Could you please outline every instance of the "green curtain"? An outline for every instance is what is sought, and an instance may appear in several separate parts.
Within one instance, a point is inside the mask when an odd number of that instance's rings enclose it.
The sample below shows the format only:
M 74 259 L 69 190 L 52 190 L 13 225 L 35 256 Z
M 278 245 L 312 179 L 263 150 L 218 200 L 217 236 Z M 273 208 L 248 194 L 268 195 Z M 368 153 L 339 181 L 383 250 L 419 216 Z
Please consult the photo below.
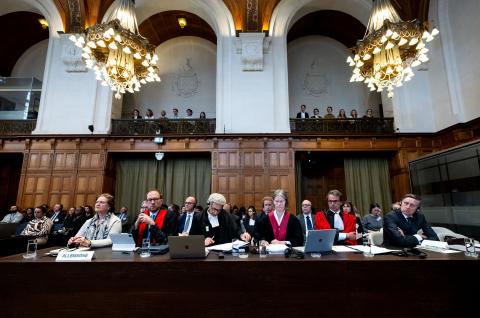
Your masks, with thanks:
M 130 222 L 133 222 L 140 208 L 142 202 L 146 197 L 146 192 L 150 189 L 158 188 L 162 192 L 165 204 L 174 203 L 181 206 L 187 196 L 192 195 L 196 197 L 198 203 L 204 207 L 210 193 L 212 172 L 211 171 L 211 160 L 208 158 L 189 158 L 176 157 L 159 161 L 154 159 L 132 158 L 124 158 L 117 160 L 116 171 L 116 182 L 115 201 L 116 209 L 119 210 L 121 206 L 126 206 L 129 210 Z
M 296 214 L 300 214 L 301 212 L 302 188 L 301 183 L 302 185 L 302 169 L 301 160 L 297 158 L 295 162 L 295 180 L 296 178 L 295 187 L 295 194 L 297 199 L 296 202 Z
M 380 203 L 383 213 L 389 212 L 392 203 L 391 199 L 390 178 L 387 158 L 345 158 L 344 161 L 346 188 L 348 200 L 352 202 L 357 208 L 359 213 L 363 216 L 369 213 L 370 203 Z

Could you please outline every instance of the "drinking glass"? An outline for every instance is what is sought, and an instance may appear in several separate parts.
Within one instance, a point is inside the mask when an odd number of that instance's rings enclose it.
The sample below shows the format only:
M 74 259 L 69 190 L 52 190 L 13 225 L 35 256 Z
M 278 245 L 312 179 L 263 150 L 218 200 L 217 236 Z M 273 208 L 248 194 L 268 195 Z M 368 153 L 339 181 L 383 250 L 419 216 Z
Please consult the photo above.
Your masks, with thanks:
M 239 259 L 240 258 L 248 258 L 248 246 L 241 246 L 243 247 L 239 247 L 238 252 Z
M 465 255 L 468 256 L 472 256 L 476 257 L 477 255 L 475 246 L 475 242 L 473 238 L 466 238 L 464 239 L 465 247 Z
M 140 253 L 141 258 L 142 257 L 149 257 L 151 256 L 150 249 L 150 240 L 148 239 L 143 239 L 142 241 L 142 245 Z
M 368 234 L 364 234 L 362 239 L 364 248 L 363 253 L 364 256 L 367 257 L 371 257 L 375 255 L 372 253 L 371 242 L 370 236 Z
M 37 254 L 37 244 L 36 240 L 28 240 L 26 253 L 23 256 L 23 258 L 28 259 L 35 258 Z
M 260 258 L 266 258 L 268 253 L 267 252 L 267 247 L 264 245 L 260 244 L 259 247 L 259 254 Z

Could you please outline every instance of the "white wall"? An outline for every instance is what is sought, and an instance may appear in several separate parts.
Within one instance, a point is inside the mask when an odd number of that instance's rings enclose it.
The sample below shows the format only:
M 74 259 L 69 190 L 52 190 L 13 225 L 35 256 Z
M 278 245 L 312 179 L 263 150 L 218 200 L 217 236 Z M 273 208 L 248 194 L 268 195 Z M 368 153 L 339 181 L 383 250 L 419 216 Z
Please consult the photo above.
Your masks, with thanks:
M 172 115 L 172 107 L 178 107 L 180 117 L 186 116 L 185 109 L 190 108 L 194 111 L 193 116 L 198 117 L 201 111 L 206 112 L 207 118 L 216 118 L 216 106 L 216 45 L 211 42 L 201 38 L 188 36 L 175 38 L 163 43 L 156 48 L 156 52 L 159 57 L 158 65 L 161 82 L 149 83 L 141 87 L 140 91 L 124 99 L 123 116 L 128 117 L 134 108 L 138 108 L 143 116 L 148 108 L 152 109 L 157 118 L 161 110 L 165 110 L 168 117 Z
M 12 71 L 12 77 L 34 77 L 42 81 L 44 75 L 45 63 L 48 47 L 48 39 L 46 39 L 38 43 L 37 43 L 25 51 L 22 55 L 17 61 Z
M 367 108 L 374 108 L 377 112 L 379 104 L 369 105 L 370 94 L 368 88 L 362 83 L 350 83 L 351 69 L 345 61 L 349 53 L 346 47 L 339 42 L 330 38 L 321 36 L 310 36 L 297 39 L 288 44 L 288 63 L 289 85 L 290 117 L 294 118 L 299 110 L 301 104 L 305 104 L 310 115 L 313 115 L 313 108 L 318 107 L 322 117 L 326 112 L 327 106 L 332 105 L 335 116 L 342 107 L 349 114 L 351 109 L 355 108 L 360 116 L 364 115 Z

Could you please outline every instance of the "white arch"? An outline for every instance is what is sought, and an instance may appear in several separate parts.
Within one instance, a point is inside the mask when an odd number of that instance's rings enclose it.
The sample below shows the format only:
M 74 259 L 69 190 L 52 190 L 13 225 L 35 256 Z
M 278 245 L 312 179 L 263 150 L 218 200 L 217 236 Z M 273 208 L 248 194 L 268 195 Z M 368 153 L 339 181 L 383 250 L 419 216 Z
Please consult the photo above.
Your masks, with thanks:
M 197 15 L 207 22 L 212 28 L 218 37 L 223 36 L 235 36 L 235 28 L 233 18 L 231 13 L 223 2 L 219 0 L 179 0 L 173 1 L 165 0 L 161 1 L 141 0 L 137 0 L 135 3 L 135 10 L 138 24 L 140 24 L 151 16 L 158 13 L 171 10 L 179 10 L 193 13 Z M 104 15 L 103 22 L 113 9 L 114 9 L 112 4 Z

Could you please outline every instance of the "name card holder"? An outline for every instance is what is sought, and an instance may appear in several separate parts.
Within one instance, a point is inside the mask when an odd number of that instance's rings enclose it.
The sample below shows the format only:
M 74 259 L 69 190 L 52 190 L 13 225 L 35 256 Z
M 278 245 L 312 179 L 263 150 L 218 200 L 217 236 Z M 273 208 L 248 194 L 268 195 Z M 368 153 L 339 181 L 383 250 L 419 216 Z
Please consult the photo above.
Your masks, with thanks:
M 57 263 L 58 262 L 90 262 L 92 259 L 94 255 L 94 251 L 60 251 L 56 258 Z

